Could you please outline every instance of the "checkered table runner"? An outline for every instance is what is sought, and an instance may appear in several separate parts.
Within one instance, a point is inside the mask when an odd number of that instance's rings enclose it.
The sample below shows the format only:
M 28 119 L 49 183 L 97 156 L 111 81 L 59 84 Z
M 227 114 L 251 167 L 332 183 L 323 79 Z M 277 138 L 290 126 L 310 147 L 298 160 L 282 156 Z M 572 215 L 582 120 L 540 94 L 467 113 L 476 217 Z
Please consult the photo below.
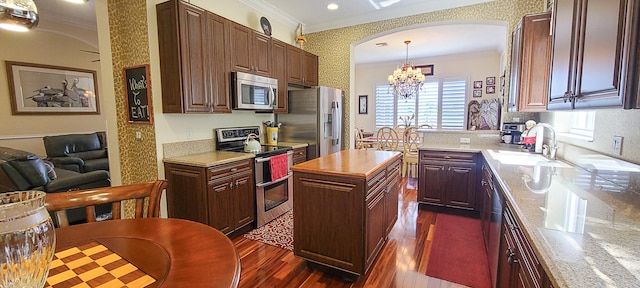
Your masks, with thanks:
M 106 247 L 96 242 L 92 242 L 85 245 L 75 247 L 59 252 L 55 253 L 50 268 L 49 275 L 46 282 L 45 287 L 49 288 L 74 287 L 102 287 L 106 288 L 111 287 L 145 287 L 155 282 L 157 280 L 142 271 L 137 267 Z

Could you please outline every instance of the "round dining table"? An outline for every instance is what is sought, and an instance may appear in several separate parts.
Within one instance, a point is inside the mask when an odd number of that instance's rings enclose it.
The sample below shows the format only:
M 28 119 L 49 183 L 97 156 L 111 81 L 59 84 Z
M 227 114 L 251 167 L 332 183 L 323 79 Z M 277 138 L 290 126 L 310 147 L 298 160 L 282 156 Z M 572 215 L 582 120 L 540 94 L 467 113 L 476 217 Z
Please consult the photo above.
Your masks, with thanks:
M 134 219 L 110 220 L 76 225 L 56 229 L 56 252 L 45 287 L 65 286 L 59 282 L 69 282 L 64 284 L 77 284 L 72 282 L 83 281 L 95 288 L 102 281 L 122 281 L 132 286 L 149 287 L 237 287 L 240 276 L 240 261 L 239 256 L 231 240 L 216 229 L 200 223 L 186 220 L 169 218 L 140 218 Z M 99 276 L 90 276 L 90 271 L 94 271 Z

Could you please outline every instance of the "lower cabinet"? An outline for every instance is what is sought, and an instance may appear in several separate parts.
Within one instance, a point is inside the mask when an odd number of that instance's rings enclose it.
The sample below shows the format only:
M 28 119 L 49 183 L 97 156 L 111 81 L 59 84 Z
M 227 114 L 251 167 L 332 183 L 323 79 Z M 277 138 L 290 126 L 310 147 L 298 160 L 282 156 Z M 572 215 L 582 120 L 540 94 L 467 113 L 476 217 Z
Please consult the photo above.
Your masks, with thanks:
M 253 173 L 255 163 L 250 159 L 249 159 L 207 167 L 202 167 L 179 164 L 165 163 L 165 174 L 168 181 L 167 196 L 167 209 L 169 218 L 180 218 L 199 222 L 214 227 L 226 235 L 255 221 L 255 189 Z
M 424 150 L 420 150 L 419 155 L 418 199 L 418 202 L 429 205 L 449 207 L 467 210 L 473 210 L 480 209 L 480 205 L 476 203 L 477 195 L 475 189 L 478 178 L 478 173 L 477 162 L 479 158 L 479 153 L 463 152 L 455 152 Z
M 307 161 L 307 150 L 306 152 L 307 147 L 299 147 L 301 148 L 297 148 L 293 149 L 293 165 L 294 165 Z
M 526 237 L 514 218 L 512 210 L 508 203 L 504 207 L 503 213 L 502 228 L 501 247 L 499 257 L 498 287 L 553 287 Z

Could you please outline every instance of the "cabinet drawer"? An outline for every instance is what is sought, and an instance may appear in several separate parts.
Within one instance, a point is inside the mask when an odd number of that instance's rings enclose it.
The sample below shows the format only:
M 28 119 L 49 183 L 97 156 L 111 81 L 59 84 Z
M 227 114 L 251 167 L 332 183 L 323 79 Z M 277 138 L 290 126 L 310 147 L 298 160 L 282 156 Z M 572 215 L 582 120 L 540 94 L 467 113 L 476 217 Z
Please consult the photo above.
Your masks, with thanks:
M 306 147 L 302 147 L 304 148 L 297 148 L 293 150 L 293 163 L 294 165 L 297 164 L 307 161 L 307 154 Z
M 380 171 L 375 174 L 370 178 L 367 181 L 367 192 L 366 199 L 368 199 L 375 194 L 381 189 L 385 188 L 386 186 L 386 169 L 381 169 Z
M 254 159 L 248 159 L 246 160 L 238 161 L 209 167 L 207 170 L 207 178 L 209 182 L 218 178 L 248 170 L 251 170 L 251 162 Z
M 462 162 L 475 163 L 477 158 L 477 153 L 465 152 L 457 152 L 435 151 L 420 151 L 420 161 L 449 161 Z

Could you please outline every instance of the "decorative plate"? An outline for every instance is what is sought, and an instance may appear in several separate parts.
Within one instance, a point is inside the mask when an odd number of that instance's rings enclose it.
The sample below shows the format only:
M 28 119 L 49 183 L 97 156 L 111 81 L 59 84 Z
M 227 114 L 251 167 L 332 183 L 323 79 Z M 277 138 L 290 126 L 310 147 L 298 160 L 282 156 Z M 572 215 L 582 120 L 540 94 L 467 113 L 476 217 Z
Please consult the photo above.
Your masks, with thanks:
M 264 17 L 261 17 L 260 19 L 260 23 L 262 28 L 264 32 L 267 36 L 271 36 L 271 25 L 268 19 Z

